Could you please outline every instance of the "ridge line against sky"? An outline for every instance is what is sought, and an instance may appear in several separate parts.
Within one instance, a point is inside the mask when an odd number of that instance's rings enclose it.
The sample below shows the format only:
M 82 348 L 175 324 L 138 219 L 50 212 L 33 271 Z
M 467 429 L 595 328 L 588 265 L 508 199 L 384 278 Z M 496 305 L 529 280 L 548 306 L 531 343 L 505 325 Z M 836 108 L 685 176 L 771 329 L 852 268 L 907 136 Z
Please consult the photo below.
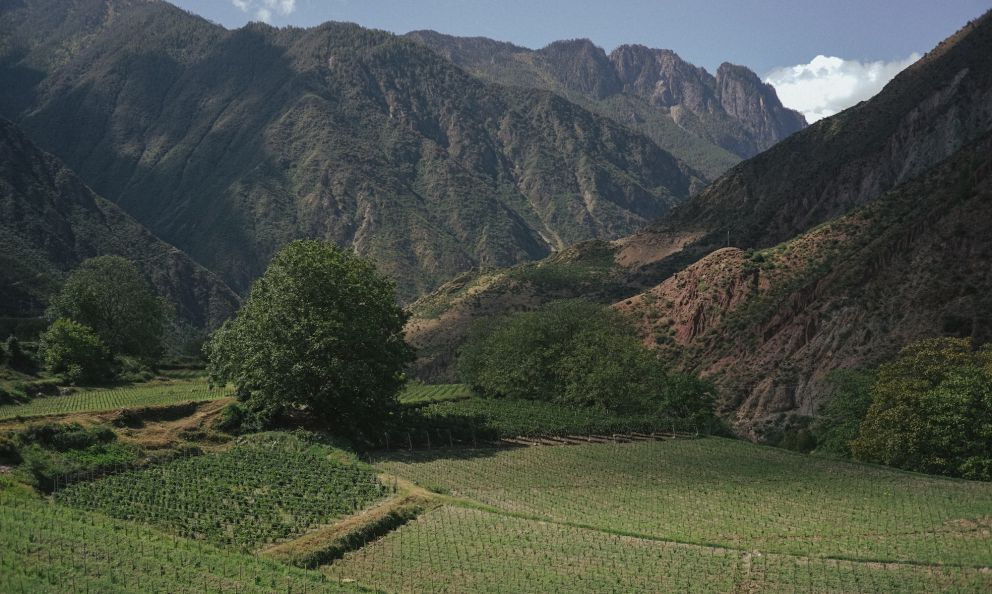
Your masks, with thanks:
M 314 26 L 330 20 L 351 22 L 400 34 L 419 29 L 432 29 L 449 35 L 487 37 L 535 49 L 560 39 L 587 38 L 609 51 L 622 44 L 637 44 L 673 50 L 687 61 L 713 72 L 724 61 L 747 66 L 775 87 L 785 106 L 802 111 L 810 122 L 837 112 L 877 93 L 896 73 L 957 30 L 992 7 L 992 0 L 833 0 L 829 2 L 800 0 L 515 0 L 167 0 L 177 5 L 232 29 L 251 21 L 264 21 L 276 26 Z

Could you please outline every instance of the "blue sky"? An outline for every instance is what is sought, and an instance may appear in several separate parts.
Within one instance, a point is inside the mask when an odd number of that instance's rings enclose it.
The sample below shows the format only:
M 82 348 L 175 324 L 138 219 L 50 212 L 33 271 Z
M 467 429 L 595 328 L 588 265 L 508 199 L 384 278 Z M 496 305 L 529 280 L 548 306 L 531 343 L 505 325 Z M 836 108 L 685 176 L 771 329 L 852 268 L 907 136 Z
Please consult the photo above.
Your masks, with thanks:
M 798 102 L 818 89 L 841 89 L 825 78 L 842 73 L 849 84 L 852 77 L 863 79 L 851 96 L 860 96 L 878 89 L 880 77 L 886 78 L 965 24 L 992 7 L 992 0 L 717 0 L 169 0 L 176 4 L 233 29 L 251 20 L 264 20 L 274 25 L 312 26 L 328 20 L 347 21 L 400 33 L 418 29 L 430 29 L 461 36 L 481 35 L 537 49 L 556 39 L 587 37 L 608 51 L 624 42 L 674 50 L 687 60 L 713 72 L 723 60 L 746 65 L 763 77 L 778 73 L 770 82 L 790 85 Z M 820 115 L 828 115 L 845 101 L 821 105 Z M 818 84 L 803 88 L 803 81 L 814 79 Z M 790 76 L 793 67 L 803 67 Z M 811 94 L 806 102 L 817 102 Z

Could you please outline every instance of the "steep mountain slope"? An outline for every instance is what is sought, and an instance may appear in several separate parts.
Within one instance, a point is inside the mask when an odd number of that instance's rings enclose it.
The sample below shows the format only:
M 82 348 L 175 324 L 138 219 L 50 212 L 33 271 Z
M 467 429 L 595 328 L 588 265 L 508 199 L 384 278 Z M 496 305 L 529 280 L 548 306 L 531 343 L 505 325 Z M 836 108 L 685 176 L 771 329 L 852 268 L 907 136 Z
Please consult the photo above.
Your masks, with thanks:
M 992 128 L 992 18 L 987 14 L 958 32 L 896 78 L 877 97 L 805 129 L 758 156 L 740 164 L 715 183 L 643 231 L 609 244 L 612 260 L 584 257 L 591 251 L 581 246 L 525 268 L 545 269 L 544 277 L 555 276 L 563 261 L 595 272 L 588 282 L 559 285 L 553 292 L 536 282 L 499 271 L 459 280 L 416 302 L 409 336 L 424 352 L 418 372 L 427 377 L 450 377 L 453 355 L 473 319 L 535 306 L 554 298 L 583 296 L 603 302 L 619 301 L 658 284 L 716 250 L 730 245 L 742 249 L 772 247 L 874 200 L 896 186 L 918 177 Z
M 532 50 L 483 38 L 458 38 L 431 31 L 414 31 L 406 36 L 426 45 L 480 78 L 503 84 L 552 90 L 646 134 L 667 150 L 714 178 L 742 158 L 753 156 L 807 125 L 801 114 L 783 107 L 773 88 L 763 83 L 747 68 L 723 63 L 715 76 L 686 62 L 671 50 L 659 50 L 637 45 L 622 45 L 609 54 L 586 39 L 555 42 L 539 50 Z
M 541 257 L 577 241 L 626 235 L 667 211 L 701 186 L 701 176 L 644 137 L 548 92 L 488 86 L 416 43 L 352 25 L 330 23 L 311 29 L 276 29 L 257 23 L 231 32 L 158 0 L 28 0 L 1 10 L 8 40 L 0 52 L 0 87 L 20 86 L 0 94 L 0 106 L 40 145 L 61 157 L 92 187 L 222 277 L 237 290 L 244 291 L 280 245 L 295 237 L 322 237 L 374 257 L 397 282 L 402 297 L 410 298 L 471 267 L 508 265 Z
M 99 255 L 119 255 L 134 261 L 159 292 L 173 304 L 180 319 L 200 329 L 216 326 L 234 312 L 238 305 L 237 296 L 218 278 L 171 245 L 164 243 L 113 204 L 96 195 L 54 157 L 37 149 L 12 122 L 0 119 L 0 317 L 27 317 L 40 315 L 52 294 L 58 290 L 67 273 L 84 259 Z
M 724 411 L 732 415 L 739 432 L 756 437 L 793 414 L 814 415 L 829 391 L 825 379 L 832 370 L 874 365 L 894 356 L 907 342 L 939 335 L 971 336 L 978 345 L 992 338 L 992 163 L 992 132 L 960 151 L 941 165 L 844 217 L 831 221 L 776 247 L 755 251 L 726 248 L 714 252 L 645 293 L 616 304 L 640 322 L 646 340 L 676 364 L 714 378 L 722 389 Z
M 894 78 L 875 98 L 821 121 L 733 169 L 684 206 L 625 241 L 620 259 L 628 264 L 645 266 L 652 274 L 668 274 L 720 246 L 763 247 L 774 245 L 869 202 L 886 191 L 921 174 L 992 128 L 992 15 L 987 14 L 967 26 Z M 672 250 L 671 243 L 691 232 L 698 237 L 684 249 Z

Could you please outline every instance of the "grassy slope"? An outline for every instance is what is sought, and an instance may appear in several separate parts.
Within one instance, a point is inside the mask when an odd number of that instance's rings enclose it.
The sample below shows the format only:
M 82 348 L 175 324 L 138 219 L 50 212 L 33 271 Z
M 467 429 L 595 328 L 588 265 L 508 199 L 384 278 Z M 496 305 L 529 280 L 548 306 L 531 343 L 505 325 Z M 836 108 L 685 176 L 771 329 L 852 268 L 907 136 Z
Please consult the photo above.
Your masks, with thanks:
M 810 457 L 727 439 L 707 439 L 476 451 L 453 457 L 398 453 L 379 462 L 379 468 L 423 484 L 438 485 L 454 495 L 475 500 L 500 513 L 650 539 L 699 544 L 739 550 L 825 558 L 979 567 L 992 565 L 988 534 L 989 512 L 992 508 L 992 485 L 933 477 Z
M 201 380 L 154 383 L 118 388 L 81 391 L 64 396 L 38 397 L 24 404 L 0 406 L 0 420 L 114 410 L 168 405 L 220 399 L 232 396 L 233 391 L 227 388 L 211 388 Z

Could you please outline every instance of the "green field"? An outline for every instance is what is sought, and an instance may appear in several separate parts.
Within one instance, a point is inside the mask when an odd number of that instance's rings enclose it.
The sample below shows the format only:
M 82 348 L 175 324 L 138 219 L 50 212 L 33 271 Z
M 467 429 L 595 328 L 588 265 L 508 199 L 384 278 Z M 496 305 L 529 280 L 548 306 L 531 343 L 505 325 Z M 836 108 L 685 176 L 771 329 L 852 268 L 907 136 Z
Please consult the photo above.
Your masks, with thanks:
M 113 517 L 140 521 L 184 537 L 201 539 L 217 544 L 249 551 L 265 544 L 299 535 L 312 527 L 331 523 L 338 518 L 358 511 L 385 494 L 372 469 L 338 450 L 285 433 L 266 433 L 243 438 L 230 449 L 222 453 L 189 457 L 146 469 L 130 471 L 89 482 L 76 483 L 57 493 L 57 501 L 68 505 L 104 513 Z
M 52 503 L 38 497 L 3 489 L 0 484 L 0 592 L 16 594 L 110 593 L 241 593 L 246 594 L 351 592 L 357 591 L 329 580 L 318 572 L 302 570 L 195 541 L 172 536 L 148 527 Z
M 429 384 L 409 383 L 400 394 L 398 399 L 405 404 L 422 404 L 471 398 L 473 394 L 472 390 L 465 384 Z
M 663 547 L 686 546 L 670 564 L 659 551 L 655 562 L 683 573 L 667 577 L 678 591 L 686 588 L 678 575 L 693 576 L 698 566 L 703 591 L 728 591 L 722 583 L 727 570 L 707 564 L 727 561 L 745 584 L 758 584 L 758 590 L 845 591 L 985 591 L 992 586 L 992 486 L 815 458 L 721 438 L 653 442 L 465 451 L 459 457 L 427 453 L 393 454 L 377 463 L 380 468 L 455 497 L 457 505 L 477 507 L 491 515 L 479 522 L 458 511 L 450 521 L 426 518 L 401 529 L 368 550 L 352 555 L 333 568 L 332 575 L 364 574 L 369 557 L 400 560 L 393 570 L 406 581 L 419 571 L 428 579 L 487 583 L 486 572 L 502 575 L 520 592 L 529 579 L 558 581 L 559 557 L 597 574 L 585 557 L 621 567 L 640 565 L 635 548 L 615 545 L 619 537 Z M 476 564 L 462 549 L 480 541 L 492 543 L 487 552 L 501 569 Z M 435 531 L 442 548 L 430 557 L 434 569 L 420 568 L 416 543 L 432 541 Z M 617 591 L 653 591 L 637 584 L 647 569 L 618 574 Z M 388 573 L 372 576 L 399 590 L 430 591 L 437 583 L 389 582 Z M 545 548 L 504 543 L 505 532 L 546 544 Z M 576 576 L 565 589 L 602 591 Z M 544 538 L 541 532 L 575 532 L 576 536 Z M 588 543 L 571 553 L 576 542 Z
M 103 390 L 87 390 L 63 396 L 40 397 L 24 404 L 0 406 L 0 420 L 72 413 L 91 412 L 150 406 L 162 406 L 197 401 L 213 400 L 233 396 L 233 389 L 217 387 L 210 388 L 205 381 L 197 380 L 143 385 Z

